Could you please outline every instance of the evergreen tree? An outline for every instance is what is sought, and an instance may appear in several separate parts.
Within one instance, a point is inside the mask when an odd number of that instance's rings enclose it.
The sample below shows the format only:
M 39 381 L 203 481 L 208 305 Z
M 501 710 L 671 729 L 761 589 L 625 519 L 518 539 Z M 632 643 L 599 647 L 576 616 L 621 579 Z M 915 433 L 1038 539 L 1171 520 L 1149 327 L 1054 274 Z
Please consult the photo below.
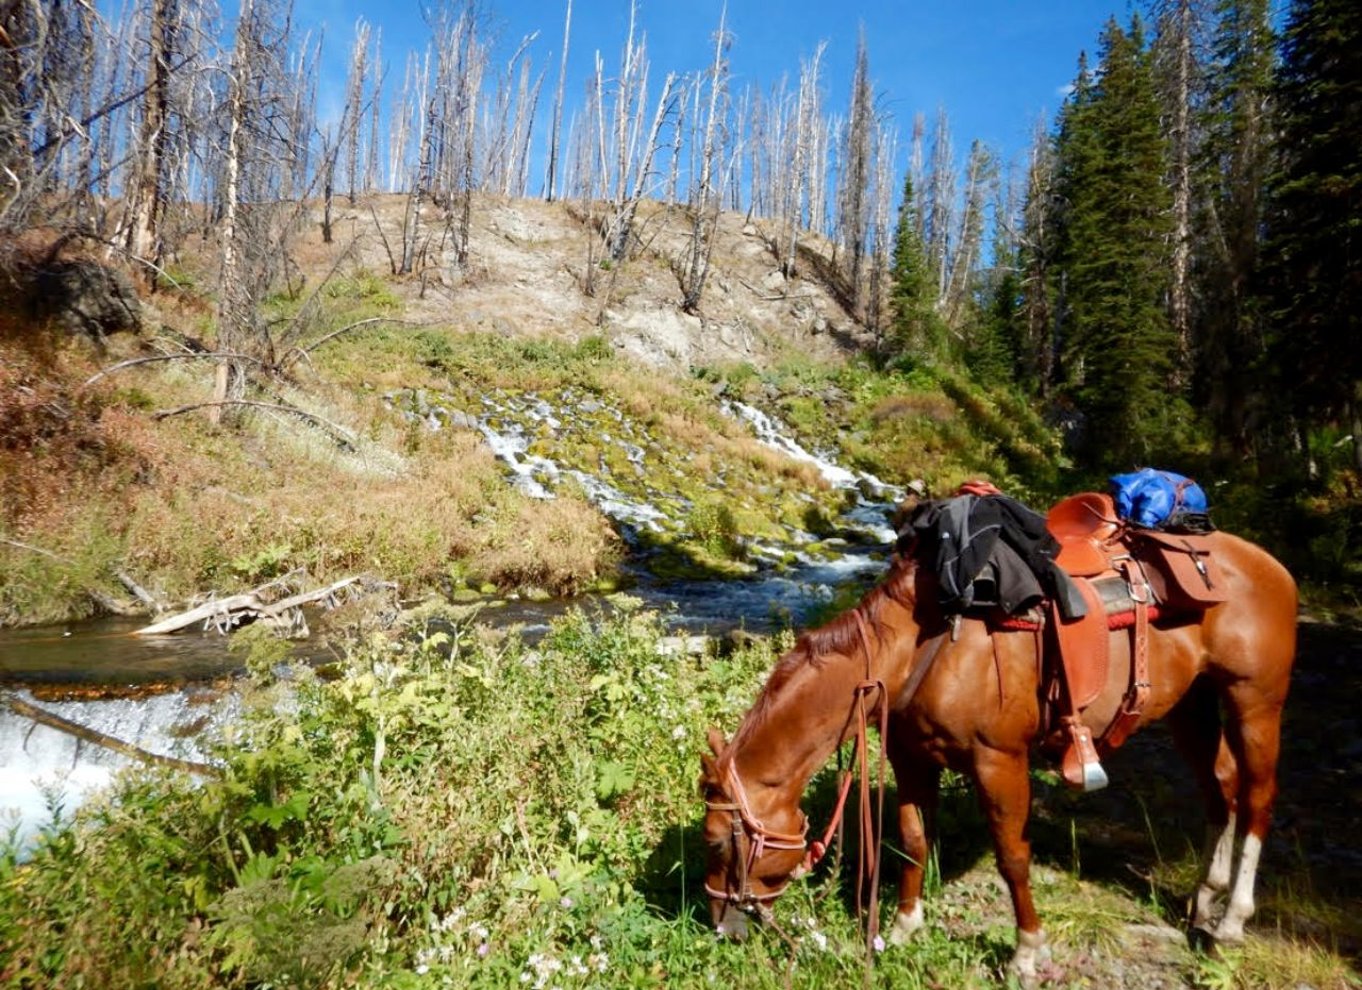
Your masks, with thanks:
M 1362 327 L 1362 161 L 1358 143 L 1362 130 L 1362 5 L 1355 0 L 1297 0 L 1292 5 L 1285 34 L 1276 98 L 1279 112 L 1279 165 L 1270 179 L 1269 238 L 1268 245 L 1272 360 L 1280 375 L 1278 390 L 1304 426 L 1344 414 L 1353 428 L 1355 457 L 1362 469 L 1362 348 L 1358 342 Z
M 1054 370 L 1054 324 L 1050 273 L 1055 247 L 1055 158 L 1054 147 L 1042 123 L 1038 123 L 1028 164 L 1025 197 L 1016 254 L 1020 296 L 1016 320 L 1014 380 L 1026 392 L 1044 397 L 1048 396 Z M 1080 57 L 1080 83 L 1087 85 L 1086 60 Z
M 1112 19 L 1102 33 L 1099 76 L 1091 84 L 1081 77 L 1064 111 L 1057 142 L 1058 192 L 1062 202 L 1052 288 L 1058 300 L 1062 388 L 1084 417 L 1083 449 L 1090 463 L 1101 467 L 1127 466 L 1147 455 L 1168 423 L 1168 384 L 1176 345 L 1165 311 L 1169 268 L 1170 195 L 1162 180 L 1166 158 L 1166 145 L 1142 27 L 1137 18 L 1127 33 Z
M 1201 117 L 1203 140 L 1198 171 L 1201 177 L 1203 207 L 1197 224 L 1199 310 L 1196 316 L 1197 402 L 1208 411 L 1218 443 L 1240 458 L 1253 452 L 1253 421 L 1261 418 L 1264 337 L 1261 313 L 1254 293 L 1264 212 L 1265 183 L 1271 146 L 1268 107 L 1275 63 L 1268 0 L 1221 0 L 1216 9 L 1217 20 L 1208 77 L 1208 99 Z
M 936 289 L 920 231 L 921 225 L 917 212 L 912 178 L 910 174 L 905 176 L 902 197 L 898 212 L 891 262 L 889 304 L 891 317 L 890 336 L 897 350 L 910 356 L 920 356 L 930 360 L 941 357 L 945 343 L 944 329 L 935 309 Z

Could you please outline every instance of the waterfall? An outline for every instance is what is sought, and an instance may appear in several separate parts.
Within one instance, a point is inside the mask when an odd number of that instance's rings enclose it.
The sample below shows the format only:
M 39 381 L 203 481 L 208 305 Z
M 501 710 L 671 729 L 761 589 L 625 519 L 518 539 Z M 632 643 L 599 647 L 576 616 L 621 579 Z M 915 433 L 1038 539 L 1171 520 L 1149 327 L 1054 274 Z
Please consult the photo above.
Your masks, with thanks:
M 136 764 L 131 758 L 0 707 L 0 827 L 14 829 L 21 846 L 28 843 L 51 818 L 52 809 L 59 808 L 63 819 L 110 782 L 119 771 Z M 153 753 L 204 763 L 208 758 L 200 744 L 210 730 L 238 716 L 240 704 L 234 694 L 187 687 L 181 690 L 145 696 L 73 701 L 43 701 L 24 691 L 15 691 L 15 697 L 45 711 Z

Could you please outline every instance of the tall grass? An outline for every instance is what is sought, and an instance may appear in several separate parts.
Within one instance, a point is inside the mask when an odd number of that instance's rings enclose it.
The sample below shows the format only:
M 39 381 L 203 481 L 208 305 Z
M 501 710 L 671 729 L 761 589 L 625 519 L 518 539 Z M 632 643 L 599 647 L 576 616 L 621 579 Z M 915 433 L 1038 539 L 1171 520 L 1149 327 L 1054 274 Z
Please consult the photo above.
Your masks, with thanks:
M 864 945 L 846 890 L 827 867 L 792 888 L 777 905 L 777 923 L 741 946 L 718 942 L 709 928 L 700 883 L 704 852 L 698 829 L 697 756 L 708 724 L 732 730 L 785 641 L 750 643 L 731 655 L 677 658 L 661 650 L 658 618 L 632 611 L 626 599 L 619 617 L 603 623 L 572 613 L 537 645 L 444 619 L 436 609 L 412 618 L 403 634 L 365 637 L 326 680 L 296 671 L 288 685 L 255 683 L 245 720 L 224 730 L 220 751 L 224 777 L 195 785 L 169 774 L 141 772 L 123 777 L 115 794 L 54 829 L 22 861 L 13 848 L 0 855 L 0 981 L 9 986 L 310 987 L 822 987 L 855 984 L 863 973 Z M 984 852 L 977 864 L 955 863 L 929 905 L 930 930 L 908 946 L 875 954 L 872 984 L 889 988 L 995 986 L 1012 944 L 1010 906 Z M 1146 905 L 1050 868 L 1040 868 L 1035 887 L 1068 974 L 1057 985 L 1109 985 L 1127 948 L 1119 932 L 1132 921 L 1157 921 Z M 1348 969 L 1326 953 L 1306 968 L 1295 954 L 1291 974 L 1310 973 L 1316 987 L 1345 986 Z M 1199 973 L 1193 956 L 1173 954 L 1158 972 L 1187 983 Z M 1282 985 L 1253 982 L 1266 964 L 1240 964 L 1236 986 Z M 944 839 L 959 847 L 959 824 Z

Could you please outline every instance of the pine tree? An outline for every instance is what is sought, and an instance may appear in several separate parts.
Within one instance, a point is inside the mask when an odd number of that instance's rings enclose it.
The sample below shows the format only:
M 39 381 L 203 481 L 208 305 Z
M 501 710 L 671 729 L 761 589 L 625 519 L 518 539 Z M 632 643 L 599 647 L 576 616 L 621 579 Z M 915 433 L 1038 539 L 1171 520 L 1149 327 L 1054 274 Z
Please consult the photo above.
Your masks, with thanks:
M 1059 164 L 1058 191 L 1062 201 L 1053 289 L 1059 301 L 1060 345 L 1064 389 L 1084 417 L 1083 448 L 1089 462 L 1101 467 L 1126 466 L 1148 454 L 1164 424 L 1169 402 L 1167 387 L 1176 347 L 1165 310 L 1169 270 L 1170 196 L 1162 181 L 1167 149 L 1141 25 L 1137 18 L 1127 33 L 1112 19 L 1101 36 L 1100 73 L 1092 84 L 1081 77 L 1064 111 L 1057 146 Z
M 1269 239 L 1264 256 L 1271 259 L 1269 271 L 1272 364 L 1279 370 L 1279 389 L 1303 423 L 1319 423 L 1339 414 L 1349 417 L 1349 426 L 1362 428 L 1362 348 L 1357 345 L 1362 326 L 1362 159 L 1358 153 L 1358 135 L 1362 133 L 1362 5 L 1353 0 L 1296 0 L 1291 9 L 1283 46 L 1283 61 L 1276 90 L 1280 164 L 1270 179 Z M 1354 428 L 1354 456 L 1362 468 L 1362 445 Z
M 933 359 L 940 357 L 944 345 L 944 332 L 934 306 L 936 291 L 920 232 L 921 226 L 917 214 L 912 177 L 909 173 L 904 180 L 902 197 L 899 207 L 891 260 L 889 304 L 891 319 L 889 335 L 899 353 Z
M 1199 311 L 1196 318 L 1197 400 L 1207 409 L 1218 442 L 1239 458 L 1252 453 L 1254 419 L 1261 418 L 1261 375 L 1264 353 L 1264 338 L 1261 313 L 1255 295 L 1271 134 L 1267 112 L 1273 76 L 1274 53 L 1268 0 L 1224 0 L 1219 4 L 1208 83 L 1208 100 L 1199 125 L 1204 136 L 1198 168 L 1204 205 L 1197 223 Z

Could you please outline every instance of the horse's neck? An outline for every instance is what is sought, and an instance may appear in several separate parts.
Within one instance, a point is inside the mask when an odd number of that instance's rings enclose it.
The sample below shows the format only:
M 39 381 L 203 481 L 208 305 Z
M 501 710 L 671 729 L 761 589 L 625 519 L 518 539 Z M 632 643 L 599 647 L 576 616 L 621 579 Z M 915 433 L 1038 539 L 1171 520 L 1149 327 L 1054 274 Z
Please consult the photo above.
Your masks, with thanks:
M 823 765 L 852 725 L 856 686 L 865 678 L 866 664 L 860 648 L 848 655 L 834 654 L 822 656 L 817 667 L 808 662 L 792 673 L 752 716 L 754 723 L 743 726 L 735 740 L 732 763 L 751 799 L 754 812 L 796 805 L 811 776 Z M 867 699 L 867 710 L 874 704 L 874 697 Z

